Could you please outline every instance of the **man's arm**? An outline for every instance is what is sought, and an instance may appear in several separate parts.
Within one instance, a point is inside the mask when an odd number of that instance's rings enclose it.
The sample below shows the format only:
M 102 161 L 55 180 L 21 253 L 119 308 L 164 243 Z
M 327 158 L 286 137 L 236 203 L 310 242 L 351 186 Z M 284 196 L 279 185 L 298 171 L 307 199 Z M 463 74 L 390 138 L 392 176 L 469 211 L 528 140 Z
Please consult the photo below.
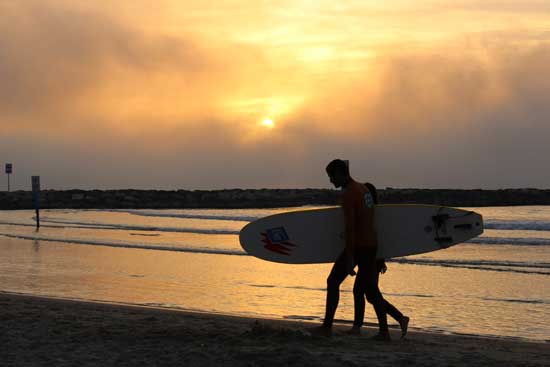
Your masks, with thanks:
M 345 226 L 345 250 L 348 260 L 348 273 L 354 276 L 355 272 L 353 270 L 354 265 L 353 262 L 355 243 L 355 239 L 356 225 L 355 221 L 356 215 L 356 206 L 351 193 L 347 193 L 343 198 L 342 205 L 344 214 Z

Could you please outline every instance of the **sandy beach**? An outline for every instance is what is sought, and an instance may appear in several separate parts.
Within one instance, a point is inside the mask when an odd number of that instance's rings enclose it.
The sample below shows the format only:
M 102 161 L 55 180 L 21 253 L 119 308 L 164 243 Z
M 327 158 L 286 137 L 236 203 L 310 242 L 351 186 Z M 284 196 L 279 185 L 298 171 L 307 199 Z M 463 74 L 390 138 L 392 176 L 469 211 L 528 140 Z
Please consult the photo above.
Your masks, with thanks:
M 140 1 L 0 0 L 0 366 L 88 367 L 141 366 L 316 366 L 550 366 L 550 102 L 550 6 L 550 0 L 360 1 L 207 1 L 176 0 Z M 330 338 L 309 330 L 335 318 Z M 385 312 L 391 340 L 377 341 L 379 325 L 385 334 Z M 376 269 L 375 260 L 385 260 L 388 268 Z M 363 322 L 362 334 L 349 329 Z
M 348 336 L 342 333 L 349 326 L 339 325 L 334 336 L 330 338 L 311 337 L 304 330 L 312 324 L 282 320 L 270 320 L 123 305 L 48 298 L 0 293 L 0 342 L 1 346 L 0 361 L 1 366 L 73 366 L 167 366 L 171 365 L 200 366 L 222 365 L 227 366 L 360 366 L 364 365 L 379 366 L 414 365 L 426 366 L 457 365 L 474 365 L 497 366 L 503 365 L 547 366 L 550 359 L 550 344 L 511 339 L 428 333 L 411 331 L 405 340 L 399 340 L 398 330 L 392 330 L 394 339 L 390 344 L 369 340 L 375 331 L 372 327 L 366 328 L 363 336 Z

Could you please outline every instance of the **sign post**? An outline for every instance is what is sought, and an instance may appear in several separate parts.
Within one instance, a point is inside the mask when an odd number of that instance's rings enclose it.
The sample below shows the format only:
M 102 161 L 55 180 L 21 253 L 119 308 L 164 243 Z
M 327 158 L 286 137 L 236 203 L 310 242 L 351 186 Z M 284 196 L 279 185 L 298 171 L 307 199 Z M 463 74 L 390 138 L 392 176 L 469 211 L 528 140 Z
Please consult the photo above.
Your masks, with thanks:
M 38 230 L 40 226 L 39 207 L 39 202 L 40 182 L 40 176 L 32 176 L 32 187 L 33 197 L 36 214 L 36 226 L 37 230 Z
M 10 176 L 12 172 L 13 168 L 13 165 L 10 163 L 6 163 L 5 166 L 5 173 L 7 174 L 8 178 L 8 192 L 10 192 Z

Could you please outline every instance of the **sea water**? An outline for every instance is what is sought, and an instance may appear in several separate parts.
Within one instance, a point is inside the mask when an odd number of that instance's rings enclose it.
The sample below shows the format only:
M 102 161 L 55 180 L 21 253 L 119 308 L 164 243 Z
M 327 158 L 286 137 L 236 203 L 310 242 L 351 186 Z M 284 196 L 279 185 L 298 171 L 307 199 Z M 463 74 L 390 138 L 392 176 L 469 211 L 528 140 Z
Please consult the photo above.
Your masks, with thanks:
M 266 262 L 247 255 L 239 246 L 238 233 L 249 221 L 268 215 L 302 208 L 278 209 L 208 210 L 42 210 L 41 229 L 35 230 L 34 211 L 0 211 L 0 291 L 88 300 L 96 300 L 260 317 L 299 319 L 320 322 L 324 312 L 326 279 L 332 264 L 289 265 Z M 394 259 L 388 263 L 389 271 L 380 277 L 380 286 L 386 298 L 411 318 L 411 327 L 430 331 L 550 340 L 550 206 L 545 206 L 469 208 L 484 215 L 485 231 L 482 236 L 447 249 L 420 255 Z M 353 277 L 343 283 L 337 318 L 341 323 L 353 320 Z M 376 322 L 373 309 L 367 306 L 366 319 L 368 323 Z

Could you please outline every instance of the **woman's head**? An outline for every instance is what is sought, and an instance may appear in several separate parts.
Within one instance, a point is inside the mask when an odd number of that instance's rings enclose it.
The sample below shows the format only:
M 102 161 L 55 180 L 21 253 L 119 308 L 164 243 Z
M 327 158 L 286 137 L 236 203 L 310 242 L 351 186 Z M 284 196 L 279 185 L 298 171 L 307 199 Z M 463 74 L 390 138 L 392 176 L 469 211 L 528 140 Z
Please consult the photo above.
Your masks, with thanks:
M 377 191 L 376 187 L 372 184 L 368 182 L 364 184 L 365 185 L 369 191 L 373 199 L 374 204 L 377 205 L 379 204 Z

